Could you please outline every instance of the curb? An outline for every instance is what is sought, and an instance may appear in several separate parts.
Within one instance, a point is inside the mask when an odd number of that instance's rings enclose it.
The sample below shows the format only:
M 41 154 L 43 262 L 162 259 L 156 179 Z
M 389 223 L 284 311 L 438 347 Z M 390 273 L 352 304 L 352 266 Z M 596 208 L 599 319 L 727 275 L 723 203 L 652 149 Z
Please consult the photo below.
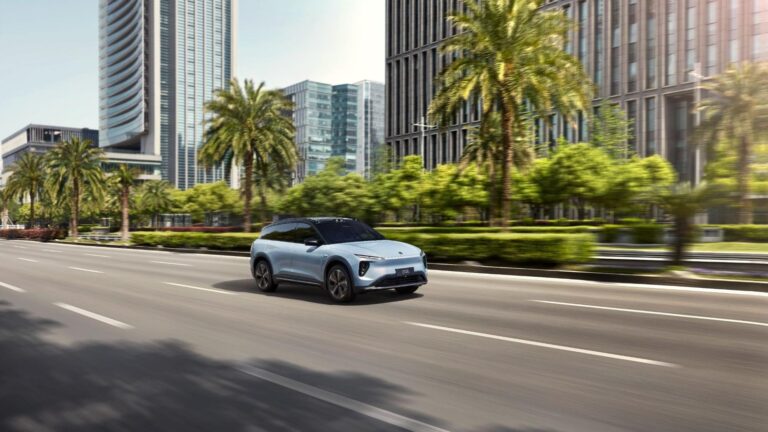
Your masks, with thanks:
M 462 264 L 430 263 L 428 268 L 438 270 L 472 273 L 535 277 L 580 280 L 598 282 L 661 285 L 761 292 L 768 292 L 768 282 L 727 280 L 723 279 L 706 279 L 684 278 L 664 276 L 636 275 L 566 270 L 558 270 L 512 267 L 490 266 Z M 121 249 L 133 249 L 216 255 L 250 257 L 250 252 L 183 248 L 172 248 L 137 246 L 100 245 L 79 243 L 63 241 L 55 241 L 60 244 L 114 248 Z

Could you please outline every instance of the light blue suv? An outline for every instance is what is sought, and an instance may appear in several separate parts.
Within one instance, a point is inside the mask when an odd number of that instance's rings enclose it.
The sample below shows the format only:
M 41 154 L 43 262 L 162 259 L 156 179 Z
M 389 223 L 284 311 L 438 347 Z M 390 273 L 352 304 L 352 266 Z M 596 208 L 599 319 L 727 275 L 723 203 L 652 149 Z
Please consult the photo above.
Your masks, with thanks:
M 393 289 L 402 294 L 411 294 L 427 282 L 427 262 L 425 254 L 418 248 L 406 243 L 387 240 L 379 233 L 364 223 L 349 218 L 298 218 L 281 220 L 265 227 L 256 241 L 252 243 L 250 266 L 259 291 L 273 292 L 281 282 L 308 284 L 324 288 L 335 302 L 351 302 L 358 293 L 375 290 Z

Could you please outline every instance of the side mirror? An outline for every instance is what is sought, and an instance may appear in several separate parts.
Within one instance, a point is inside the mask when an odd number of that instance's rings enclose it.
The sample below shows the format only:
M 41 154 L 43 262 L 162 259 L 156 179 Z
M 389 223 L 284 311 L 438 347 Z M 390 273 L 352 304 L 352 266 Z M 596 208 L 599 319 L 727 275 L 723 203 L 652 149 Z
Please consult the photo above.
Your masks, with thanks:
M 306 246 L 317 247 L 321 245 L 322 244 L 320 240 L 316 238 L 312 237 L 305 239 L 304 244 Z

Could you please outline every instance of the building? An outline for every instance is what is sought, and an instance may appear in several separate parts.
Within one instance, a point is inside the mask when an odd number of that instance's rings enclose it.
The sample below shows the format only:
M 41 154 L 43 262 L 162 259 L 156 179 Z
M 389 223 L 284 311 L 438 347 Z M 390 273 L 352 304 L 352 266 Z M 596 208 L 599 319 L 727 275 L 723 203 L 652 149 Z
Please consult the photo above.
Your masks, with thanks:
M 197 161 L 197 151 L 203 140 L 204 103 L 211 98 L 215 90 L 228 87 L 234 68 L 236 0 L 100 0 L 100 134 L 99 145 L 109 152 L 119 153 L 124 161 L 136 155 L 135 162 L 155 161 L 159 166 L 159 176 L 182 190 L 197 184 L 225 179 L 225 169 L 204 169 Z
M 635 125 L 630 145 L 641 155 L 661 154 L 673 164 L 683 179 L 698 180 L 705 157 L 698 152 L 690 137 L 697 118 L 692 109 L 699 95 L 698 83 L 724 71 L 729 65 L 743 61 L 768 60 L 768 3 L 764 0 L 548 0 L 542 9 L 560 9 L 576 23 L 564 48 L 580 59 L 597 86 L 595 107 L 604 99 L 620 104 Z M 445 17 L 462 6 L 460 0 L 387 0 L 387 141 L 396 161 L 409 154 L 420 153 L 421 122 L 435 93 L 435 76 L 452 60 L 439 52 L 440 42 L 456 33 Z M 450 127 L 438 130 L 425 127 L 425 155 L 428 169 L 439 163 L 457 161 L 465 144 L 467 126 L 479 120 L 478 107 L 465 106 Z M 561 116 L 553 115 L 548 123 L 539 118 L 536 129 L 538 142 L 555 142 L 560 136 L 572 141 L 588 140 L 589 133 L 585 116 L 581 115 L 575 125 L 564 122 Z
M 283 93 L 291 99 L 294 105 L 293 118 L 296 129 L 296 141 L 299 158 L 296 174 L 296 182 L 300 183 L 308 176 L 314 175 L 323 170 L 328 159 L 335 156 L 344 158 L 347 172 L 355 172 L 368 177 L 372 174 L 375 157 L 375 152 L 379 150 L 383 140 L 384 84 L 368 81 L 363 81 L 352 84 L 333 85 L 310 81 L 304 81 L 285 88 Z
M 97 130 L 85 128 L 76 128 L 34 124 L 30 124 L 3 139 L 0 145 L 0 151 L 2 155 L 2 164 L 0 164 L 0 187 L 5 185 L 15 163 L 24 153 L 33 152 L 43 154 L 61 142 L 75 138 L 83 140 L 91 140 L 94 146 L 98 146 L 99 134 Z

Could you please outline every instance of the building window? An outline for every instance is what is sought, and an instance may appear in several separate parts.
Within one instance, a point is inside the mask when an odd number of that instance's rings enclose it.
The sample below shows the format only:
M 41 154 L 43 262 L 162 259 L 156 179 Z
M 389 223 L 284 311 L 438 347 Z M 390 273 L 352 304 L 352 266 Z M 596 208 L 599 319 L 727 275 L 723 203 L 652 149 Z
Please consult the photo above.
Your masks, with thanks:
M 753 26 L 752 59 L 756 61 L 768 59 L 768 3 L 764 0 L 753 0 Z
M 598 97 L 600 95 L 603 79 L 603 57 L 604 53 L 603 46 L 604 7 L 604 0 L 597 0 L 595 4 L 596 9 L 595 14 L 595 33 L 594 37 L 595 47 L 594 70 L 594 81 L 597 88 Z
M 691 81 L 693 78 L 692 71 L 694 70 L 696 61 L 696 53 L 697 11 L 697 6 L 698 0 L 686 0 L 686 44 L 685 48 L 686 70 L 686 81 Z
M 666 3 L 666 64 L 665 85 L 675 85 L 677 82 L 677 9 L 678 7 L 677 0 L 667 0 Z
M 706 41 L 707 51 L 706 74 L 707 76 L 711 76 L 717 74 L 718 64 L 718 40 L 717 36 L 718 18 L 718 2 L 715 0 L 707 0 L 707 28 Z
M 656 98 L 649 98 L 645 100 L 645 132 L 646 152 L 646 156 L 657 154 L 656 137 Z
M 646 5 L 646 23 L 647 27 L 646 32 L 646 89 L 654 89 L 657 85 L 657 53 L 656 49 L 657 41 L 656 36 L 657 32 L 656 5 L 656 0 L 645 1 Z
M 587 1 L 583 0 L 579 2 L 578 23 L 578 60 L 584 65 L 586 65 L 587 51 L 587 32 L 588 6 Z
M 621 70 L 620 58 L 621 36 L 620 14 L 621 0 L 611 0 L 611 49 L 610 53 L 611 59 L 611 87 L 610 89 L 611 95 L 615 95 L 620 92 Z
M 638 60 L 638 0 L 629 0 L 628 11 L 628 24 L 629 28 L 628 43 L 627 89 L 628 92 L 633 92 L 637 90 Z
M 564 49 L 567 54 L 573 54 L 573 42 L 572 37 L 570 29 L 566 38 Z M 564 14 L 568 19 L 569 22 L 573 22 L 573 11 L 570 4 L 566 4 L 568 5 L 563 6 L 563 10 Z
M 743 0 L 729 0 L 729 63 L 737 63 L 740 59 L 740 31 L 741 27 L 740 22 L 741 18 L 741 4 Z
M 626 109 L 627 119 L 629 123 L 629 132 L 628 147 L 630 155 L 633 154 L 637 154 L 637 134 L 635 124 L 636 126 L 637 114 L 637 103 L 634 99 L 626 102 Z

